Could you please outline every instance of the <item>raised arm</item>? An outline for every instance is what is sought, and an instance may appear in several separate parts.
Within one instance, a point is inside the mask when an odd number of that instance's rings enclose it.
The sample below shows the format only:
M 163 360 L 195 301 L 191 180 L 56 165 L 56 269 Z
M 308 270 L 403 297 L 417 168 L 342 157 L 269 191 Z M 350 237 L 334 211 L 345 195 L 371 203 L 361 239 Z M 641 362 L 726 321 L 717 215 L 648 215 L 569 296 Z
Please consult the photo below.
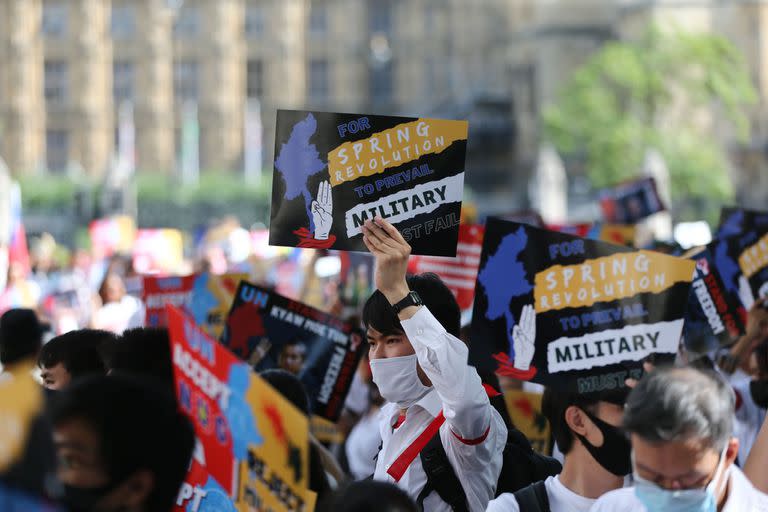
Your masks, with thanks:
M 419 365 L 437 392 L 443 405 L 443 413 L 453 432 L 458 438 L 466 442 L 477 441 L 488 432 L 491 415 L 491 406 L 479 376 L 474 368 L 468 366 L 468 349 L 463 342 L 446 331 L 425 306 L 409 306 L 398 313 L 404 331 L 415 351 Z M 364 242 L 376 259 L 376 287 L 393 306 L 406 297 L 410 291 L 406 280 L 407 266 L 411 248 L 394 226 L 378 217 L 374 222 L 369 221 L 363 226 Z

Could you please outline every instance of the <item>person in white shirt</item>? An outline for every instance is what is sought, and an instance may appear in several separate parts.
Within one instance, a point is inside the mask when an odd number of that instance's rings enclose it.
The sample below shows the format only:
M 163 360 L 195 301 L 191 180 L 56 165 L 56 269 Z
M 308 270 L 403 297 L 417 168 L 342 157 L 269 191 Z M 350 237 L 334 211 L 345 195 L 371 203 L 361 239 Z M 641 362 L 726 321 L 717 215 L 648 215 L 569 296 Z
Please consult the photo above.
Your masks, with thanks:
M 620 428 L 626 392 L 618 390 L 589 395 L 555 390 L 547 387 L 542 398 L 542 412 L 549 422 L 555 441 L 564 454 L 563 470 L 559 475 L 547 478 L 543 483 L 546 493 L 545 499 L 541 500 L 531 497 L 536 500 L 539 512 L 587 512 L 597 499 L 605 493 L 622 487 L 626 476 L 631 472 L 630 444 L 628 439 Z M 505 493 L 489 503 L 487 512 L 511 512 L 526 511 L 537 505 L 526 505 L 520 492 L 514 494 Z M 542 484 L 532 484 L 531 489 Z
M 739 441 L 733 434 L 734 393 L 728 383 L 713 372 L 696 370 L 692 368 L 656 369 L 640 381 L 628 396 L 624 417 L 624 428 L 630 433 L 633 452 L 633 486 L 608 493 L 597 501 L 591 512 L 664 512 L 668 511 L 725 512 L 753 512 L 768 511 L 768 496 L 757 490 L 734 463 L 739 452 Z
M 381 218 L 365 223 L 363 231 L 365 245 L 376 258 L 375 279 L 377 290 L 364 305 L 363 321 L 366 326 L 373 380 L 388 403 L 382 408 L 380 430 L 382 440 L 373 479 L 397 484 L 428 512 L 453 510 L 436 492 L 427 487 L 427 477 L 419 457 L 419 449 L 425 439 L 438 435 L 451 466 L 460 482 L 466 498 L 463 508 L 472 512 L 484 510 L 494 495 L 503 460 L 503 452 L 507 438 L 507 428 L 499 413 L 492 407 L 477 371 L 468 365 L 468 347 L 457 338 L 460 328 L 460 312 L 454 296 L 436 275 L 406 276 L 410 247 L 396 228 Z

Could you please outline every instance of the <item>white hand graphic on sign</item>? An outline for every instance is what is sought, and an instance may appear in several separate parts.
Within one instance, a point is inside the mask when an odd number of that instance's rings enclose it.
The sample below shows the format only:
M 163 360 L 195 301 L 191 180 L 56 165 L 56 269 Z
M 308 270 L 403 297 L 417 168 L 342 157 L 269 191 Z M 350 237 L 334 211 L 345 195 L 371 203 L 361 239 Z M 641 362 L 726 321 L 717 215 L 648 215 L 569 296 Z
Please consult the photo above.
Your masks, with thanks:
M 514 367 L 519 370 L 524 371 L 528 371 L 535 352 L 536 320 L 536 314 L 532 305 L 527 305 L 523 307 L 518 324 L 514 326 L 513 331 Z
M 324 181 L 319 184 L 317 198 L 311 203 L 311 212 L 315 228 L 314 237 L 317 240 L 326 240 L 328 239 L 333 220 L 332 215 L 332 211 L 333 205 L 332 201 L 331 186 L 328 181 Z

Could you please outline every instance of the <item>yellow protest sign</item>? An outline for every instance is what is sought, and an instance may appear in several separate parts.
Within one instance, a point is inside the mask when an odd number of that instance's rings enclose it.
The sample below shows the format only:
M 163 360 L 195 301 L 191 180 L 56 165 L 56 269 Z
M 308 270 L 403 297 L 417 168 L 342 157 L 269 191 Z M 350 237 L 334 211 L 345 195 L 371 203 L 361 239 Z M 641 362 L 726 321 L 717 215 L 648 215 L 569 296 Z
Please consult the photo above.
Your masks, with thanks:
M 11 372 L 0 374 L 0 472 L 4 472 L 22 456 L 26 445 L 31 424 L 42 408 L 43 402 L 42 389 L 30 375 L 34 365 L 30 364 L 21 364 Z
M 551 455 L 550 444 L 550 427 L 546 418 L 542 413 L 542 394 L 527 392 L 520 390 L 505 390 L 504 395 L 508 411 L 515 427 L 529 439 L 534 450 L 545 455 Z

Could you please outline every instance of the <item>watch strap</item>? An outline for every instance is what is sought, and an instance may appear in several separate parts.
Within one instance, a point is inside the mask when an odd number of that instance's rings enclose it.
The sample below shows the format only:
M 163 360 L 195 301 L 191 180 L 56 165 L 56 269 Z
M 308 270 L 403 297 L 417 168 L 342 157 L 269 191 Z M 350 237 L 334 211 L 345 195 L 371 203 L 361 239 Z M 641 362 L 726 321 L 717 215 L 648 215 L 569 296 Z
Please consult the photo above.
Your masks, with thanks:
M 411 290 L 406 297 L 393 305 L 392 306 L 395 314 L 399 314 L 403 310 L 411 306 L 419 306 L 423 304 L 421 299 L 417 292 Z

